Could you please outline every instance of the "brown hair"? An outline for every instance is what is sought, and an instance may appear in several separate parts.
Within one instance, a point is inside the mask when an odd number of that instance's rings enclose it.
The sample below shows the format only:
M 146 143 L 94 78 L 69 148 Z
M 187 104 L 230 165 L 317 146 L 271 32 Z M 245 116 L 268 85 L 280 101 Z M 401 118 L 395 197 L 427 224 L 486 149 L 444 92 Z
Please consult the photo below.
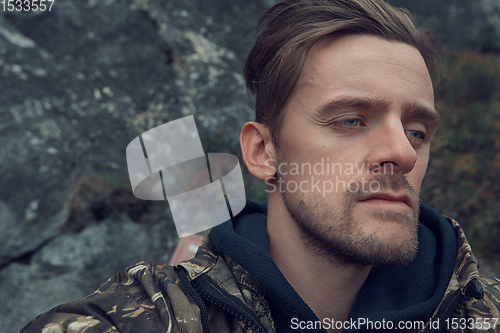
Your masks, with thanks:
M 244 72 L 247 88 L 256 99 L 256 121 L 269 127 L 274 144 L 279 147 L 279 134 L 285 117 L 282 110 L 292 93 L 299 78 L 307 53 L 314 43 L 324 37 L 334 35 L 367 34 L 377 36 L 390 41 L 402 42 L 417 48 L 422 55 L 429 71 L 435 82 L 439 79 L 439 65 L 441 58 L 441 50 L 439 42 L 433 33 L 427 30 L 417 28 L 413 18 L 407 10 L 394 7 L 381 0 L 285 0 L 276 4 L 264 13 L 259 24 L 260 31 L 257 40 L 246 61 Z

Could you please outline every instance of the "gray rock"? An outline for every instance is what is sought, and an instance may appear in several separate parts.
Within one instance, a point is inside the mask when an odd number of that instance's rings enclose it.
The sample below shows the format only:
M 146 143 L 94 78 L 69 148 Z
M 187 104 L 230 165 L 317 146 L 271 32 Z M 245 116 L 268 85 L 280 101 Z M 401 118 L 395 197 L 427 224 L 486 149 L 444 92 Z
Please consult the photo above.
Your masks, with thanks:
M 176 244 L 177 239 L 173 223 L 158 224 L 151 226 L 139 225 L 124 216 L 119 221 L 107 220 L 87 227 L 79 234 L 66 234 L 59 237 L 45 246 L 34 255 L 31 261 L 32 265 L 41 271 L 48 271 L 72 282 L 87 294 L 91 293 L 103 282 L 114 275 L 123 268 L 141 261 L 160 262 L 166 263 L 171 253 L 172 246 Z
M 0 182 L 0 201 L 4 202 L 0 216 L 0 225 L 11 231 L 0 234 L 0 267 L 30 251 L 34 251 L 55 236 L 68 218 L 72 187 L 86 173 L 97 172 L 126 175 L 125 146 L 139 134 L 153 127 L 186 115 L 195 114 L 202 137 L 219 130 L 221 134 L 213 139 L 203 140 L 206 152 L 220 151 L 219 141 L 230 142 L 233 147 L 237 146 L 238 131 L 227 132 L 221 129 L 239 127 L 252 117 L 251 103 L 245 93 L 241 70 L 245 55 L 254 36 L 256 16 L 264 7 L 257 2 L 222 1 L 218 3 L 187 1 L 181 3 L 172 1 L 102 1 L 80 1 L 58 0 L 50 12 L 6 12 L 0 15 L 0 126 L 0 172 L 3 176 Z
M 45 312 L 58 305 L 64 302 L 79 299 L 85 296 L 82 290 L 73 282 L 53 274 L 41 272 L 30 266 L 13 263 L 0 271 L 0 300 L 0 323 L 2 323 L 2 332 L 17 332 L 31 320 L 41 313 Z
M 439 1 L 427 0 L 413 1 L 415 0 L 386 0 L 393 5 L 406 8 L 412 13 L 419 24 L 425 27 L 436 31 L 445 46 L 450 49 L 460 50 L 461 49 L 471 49 L 477 51 L 491 51 L 491 42 L 486 38 L 497 37 L 500 30 L 500 22 L 498 19 L 500 12 L 500 2 L 497 0 L 481 0 L 477 1 L 463 0 L 443 0 Z

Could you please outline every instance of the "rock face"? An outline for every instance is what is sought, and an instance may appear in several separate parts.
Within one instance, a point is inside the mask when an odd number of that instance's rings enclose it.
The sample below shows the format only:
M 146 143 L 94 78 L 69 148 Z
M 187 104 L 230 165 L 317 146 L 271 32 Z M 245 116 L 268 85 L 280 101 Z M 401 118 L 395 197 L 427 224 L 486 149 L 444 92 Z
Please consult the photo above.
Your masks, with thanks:
M 241 73 L 245 58 L 254 40 L 258 14 L 275 2 L 271 0 L 246 1 L 240 0 L 88 0 L 82 1 L 56 0 L 50 12 L 1 12 L 0 17 L 0 186 L 0 300 L 0 319 L 4 332 L 15 332 L 36 315 L 60 303 L 81 297 L 91 292 L 103 281 L 125 266 L 143 260 L 166 262 L 177 240 L 172 220 L 166 207 L 139 203 L 130 193 L 115 193 L 112 184 L 117 181 L 123 185 L 127 180 L 125 146 L 138 135 L 153 127 L 187 115 L 195 116 L 206 152 L 226 152 L 220 149 L 238 146 L 239 129 L 244 122 L 253 119 L 252 103 L 246 93 Z M 481 49 L 481 43 L 477 41 L 478 32 L 487 26 L 496 31 L 497 27 L 484 20 L 486 8 L 495 8 L 490 13 L 498 13 L 498 3 L 491 1 L 394 1 L 395 5 L 408 6 L 420 22 L 442 31 L 448 47 Z M 144 220 L 140 212 L 150 210 L 149 218 Z M 89 175 L 98 175 L 99 181 L 87 180 Z
M 2 325 L 6 332 L 16 332 L 32 319 L 34 314 L 44 312 L 51 308 L 68 301 L 83 298 L 86 294 L 72 281 L 51 273 L 45 270 L 41 271 L 33 267 L 16 263 L 14 263 L 0 271 L 0 282 L 2 286 L 0 293 L 2 300 L 9 300 L 8 302 L 4 301 L 0 306 Z
M 437 31 L 441 39 L 446 47 L 454 49 L 462 49 L 466 48 L 480 51 L 483 46 L 483 42 L 481 34 L 488 30 L 489 23 L 486 18 L 494 14 L 492 11 L 488 11 L 486 2 L 495 2 L 488 0 L 475 1 L 459 0 L 435 1 L 390 0 L 387 1 L 395 6 L 407 8 L 421 26 Z
M 16 332 L 30 319 L 60 303 L 84 296 L 97 288 L 99 284 L 123 268 L 140 260 L 167 262 L 178 237 L 166 206 L 156 211 L 156 221 L 143 223 L 130 211 L 130 200 L 122 206 L 130 214 L 110 214 L 105 210 L 116 197 L 108 192 L 109 187 L 82 180 L 89 174 L 103 175 L 105 179 L 127 177 L 125 151 L 127 144 L 139 134 L 153 127 L 187 115 L 195 114 L 201 135 L 225 128 L 236 128 L 252 118 L 251 102 L 245 91 L 241 71 L 245 57 L 254 39 L 256 16 L 270 4 L 263 1 L 82 1 L 56 0 L 50 12 L 4 12 L 0 16 L 0 161 L 0 253 L 0 299 L 13 301 L 0 304 L 0 321 L 5 332 Z M 221 135 L 237 143 L 236 132 Z M 205 140 L 205 151 L 219 151 Z M 88 186 L 94 196 L 84 194 Z

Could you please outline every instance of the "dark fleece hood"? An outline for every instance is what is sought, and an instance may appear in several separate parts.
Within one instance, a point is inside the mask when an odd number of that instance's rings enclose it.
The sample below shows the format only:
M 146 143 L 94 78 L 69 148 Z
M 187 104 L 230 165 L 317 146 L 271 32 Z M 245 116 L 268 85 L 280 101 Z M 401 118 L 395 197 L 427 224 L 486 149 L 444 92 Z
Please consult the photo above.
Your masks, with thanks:
M 361 290 L 350 314 L 350 321 L 357 323 L 360 318 L 373 322 L 391 321 L 396 325 L 401 321 L 428 321 L 442 299 L 453 272 L 457 251 L 457 240 L 452 227 L 443 216 L 425 204 L 420 204 L 420 222 L 418 227 L 419 239 L 419 251 L 411 264 L 400 267 L 387 267 L 373 268 Z M 229 256 L 246 269 L 259 283 L 266 292 L 272 314 L 277 326 L 278 332 L 300 332 L 293 323 L 302 322 L 317 322 L 319 319 L 288 282 L 269 255 L 269 238 L 266 227 L 267 219 L 267 206 L 248 202 L 243 211 L 231 220 L 213 228 L 210 233 L 211 238 L 218 251 Z M 355 329 L 345 330 L 343 332 L 359 332 L 369 330 L 370 327 L 356 325 Z M 303 332 L 326 332 L 322 329 L 307 329 Z

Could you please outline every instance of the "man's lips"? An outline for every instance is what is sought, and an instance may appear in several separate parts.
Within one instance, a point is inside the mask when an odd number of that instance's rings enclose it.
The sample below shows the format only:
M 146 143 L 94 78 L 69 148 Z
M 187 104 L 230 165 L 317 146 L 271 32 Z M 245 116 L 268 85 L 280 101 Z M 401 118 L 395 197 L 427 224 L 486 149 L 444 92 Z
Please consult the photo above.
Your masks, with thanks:
M 359 202 L 363 202 L 373 200 L 382 200 L 389 201 L 400 202 L 404 203 L 411 208 L 413 208 L 412 202 L 411 201 L 410 196 L 406 195 L 403 194 L 399 195 L 384 193 L 374 193 L 376 194 L 371 194 L 359 200 Z

